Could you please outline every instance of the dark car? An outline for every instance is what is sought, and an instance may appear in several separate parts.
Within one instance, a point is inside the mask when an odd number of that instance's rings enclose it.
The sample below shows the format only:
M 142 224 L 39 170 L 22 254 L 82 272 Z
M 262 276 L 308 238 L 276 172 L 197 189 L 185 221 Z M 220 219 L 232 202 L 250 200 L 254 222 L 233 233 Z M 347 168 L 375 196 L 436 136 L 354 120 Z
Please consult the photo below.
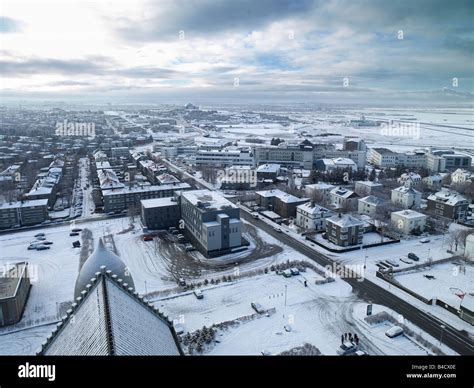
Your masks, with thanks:
M 419 257 L 415 254 L 411 252 L 408 254 L 408 258 L 415 261 L 419 261 Z
M 79 236 L 79 233 L 77 232 L 72 232 L 68 235 L 71 236 Z

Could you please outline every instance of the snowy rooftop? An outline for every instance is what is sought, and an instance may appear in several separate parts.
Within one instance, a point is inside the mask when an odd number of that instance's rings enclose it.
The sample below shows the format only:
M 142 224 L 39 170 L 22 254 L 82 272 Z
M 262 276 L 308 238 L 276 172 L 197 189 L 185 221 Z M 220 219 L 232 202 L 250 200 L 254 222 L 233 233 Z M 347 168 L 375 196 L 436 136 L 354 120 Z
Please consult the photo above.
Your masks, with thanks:
M 413 218 L 418 218 L 427 217 L 423 214 L 412 210 L 403 210 L 391 213 L 405 218 L 410 218 L 415 219 Z
M 304 201 L 309 201 L 309 199 L 307 198 L 300 198 L 284 192 L 278 189 L 274 189 L 274 190 L 261 191 L 257 191 L 256 194 L 263 197 L 270 198 L 275 197 L 279 198 L 282 202 L 289 203 L 299 202 Z
M 29 200 L 21 202 L 22 201 L 12 202 L 7 202 L 0 204 L 0 209 L 12 208 L 27 207 L 43 206 L 47 206 L 48 200 L 46 199 L 41 199 L 37 200 Z
M 360 202 L 363 202 L 374 205 L 379 205 L 383 203 L 384 201 L 381 199 L 372 195 L 370 195 L 363 198 L 359 199 Z
M 297 206 L 297 209 L 300 209 L 311 214 L 318 214 L 330 212 L 330 210 L 321 206 L 314 204 L 310 203 L 312 202 L 308 202 Z
M 230 208 L 238 208 L 237 206 L 216 192 L 204 189 L 205 190 L 200 190 L 184 191 L 181 195 L 192 204 L 197 207 L 201 209 L 208 210 L 218 210 Z
M 364 222 L 356 218 L 349 215 L 345 215 L 341 216 L 337 215 L 327 219 L 327 221 L 329 221 L 332 223 L 341 227 L 364 226 Z
M 173 206 L 177 206 L 177 203 L 174 197 L 166 197 L 164 198 L 158 198 L 143 200 L 141 200 L 141 203 L 142 207 L 147 209 L 149 208 L 164 207 Z
M 332 189 L 336 186 L 322 182 L 319 183 L 306 185 L 305 188 L 311 190 L 325 190 Z
M 280 165 L 278 164 L 262 164 L 264 165 L 260 165 L 257 169 L 257 172 L 264 173 L 278 173 L 278 172 L 280 169 Z
M 90 287 L 72 308 L 43 345 L 40 354 L 47 355 L 178 355 L 182 354 L 176 335 L 170 321 L 159 312 L 142 300 L 134 290 L 129 288 L 104 268 L 97 274 L 95 280 L 91 279 Z
M 429 200 L 446 203 L 447 204 L 453 206 L 461 202 L 467 201 L 465 197 L 456 192 L 454 192 L 447 190 L 442 190 L 428 196 L 428 200 Z
M 188 183 L 177 183 L 175 184 L 163 185 L 157 185 L 142 187 L 137 187 L 117 189 L 108 190 L 103 193 L 103 197 L 122 194 L 146 192 L 153 191 L 179 190 L 187 189 L 191 187 Z
M 332 188 L 331 193 L 332 195 L 336 195 L 340 197 L 347 198 L 354 197 L 358 197 L 358 195 L 352 191 L 348 189 L 341 187 L 337 187 L 333 189 Z
M 355 183 L 363 185 L 370 187 L 382 187 L 383 185 L 383 184 L 376 182 L 374 182 L 369 180 L 367 181 L 358 181 Z
M 416 195 L 421 193 L 410 187 L 405 186 L 401 186 L 399 187 L 394 189 L 391 191 L 399 192 L 405 194 L 412 194 Z

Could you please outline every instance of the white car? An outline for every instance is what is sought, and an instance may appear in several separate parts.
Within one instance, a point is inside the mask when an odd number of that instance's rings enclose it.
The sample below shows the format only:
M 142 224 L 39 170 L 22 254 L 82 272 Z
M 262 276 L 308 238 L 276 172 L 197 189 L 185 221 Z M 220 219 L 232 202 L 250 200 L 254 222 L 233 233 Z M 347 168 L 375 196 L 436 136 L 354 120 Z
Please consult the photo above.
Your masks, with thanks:
M 393 338 L 403 334 L 403 332 L 404 332 L 402 328 L 398 326 L 393 326 L 385 332 L 385 335 L 390 338 Z
M 426 238 L 424 238 L 420 240 L 421 241 L 419 242 L 424 244 L 425 243 L 429 243 L 430 241 L 430 239 Z

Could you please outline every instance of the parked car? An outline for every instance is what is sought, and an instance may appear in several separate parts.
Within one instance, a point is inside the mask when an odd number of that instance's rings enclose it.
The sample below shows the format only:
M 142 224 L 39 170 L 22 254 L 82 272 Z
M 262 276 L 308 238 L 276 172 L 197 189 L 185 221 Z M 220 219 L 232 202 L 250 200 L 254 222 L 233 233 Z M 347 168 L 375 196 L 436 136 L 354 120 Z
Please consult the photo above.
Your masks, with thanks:
M 262 305 L 256 302 L 252 302 L 251 305 L 252 309 L 253 309 L 259 314 L 261 314 L 265 312 L 265 311 Z
M 46 240 L 46 237 L 44 236 L 39 236 L 35 238 L 39 241 L 43 241 Z
M 46 245 L 51 245 L 54 243 L 51 241 L 46 240 L 41 242 L 43 243 L 41 244 Z
M 50 246 L 46 245 L 41 245 L 43 244 L 39 245 L 36 248 L 37 251 L 50 249 Z
M 77 248 L 81 247 L 81 245 L 80 241 L 75 241 L 72 243 L 73 247 L 73 248 Z
M 178 282 L 179 285 L 184 287 L 185 285 L 186 287 L 186 282 L 184 278 L 180 278 L 179 277 Z
M 26 248 L 29 250 L 35 250 L 39 244 L 33 244 L 35 243 L 31 244 Z
M 196 290 L 193 292 L 194 296 L 198 299 L 203 299 L 204 296 L 201 290 L 197 289 L 199 290 Z
M 411 252 L 408 254 L 408 258 L 415 261 L 419 261 L 419 257 L 415 254 Z
M 71 236 L 79 236 L 79 233 L 77 232 L 72 232 L 68 235 Z
M 402 335 L 404 331 L 403 330 L 401 327 L 397 326 L 393 326 L 385 332 L 385 335 L 390 338 L 393 338 Z
M 393 260 L 389 259 L 385 261 L 387 262 L 387 263 L 394 267 L 399 267 L 399 264 Z
M 39 237 L 45 237 L 45 233 L 44 233 L 40 232 L 42 233 L 37 233 L 34 237 L 38 238 Z
M 349 341 L 347 341 L 340 345 L 336 352 L 339 355 L 349 355 L 355 353 L 357 350 L 357 348 L 355 344 Z
M 252 217 L 255 219 L 258 219 L 259 217 L 258 213 L 252 213 Z
M 426 238 L 424 238 L 420 240 L 421 241 L 419 242 L 424 244 L 425 243 L 429 243 L 430 241 L 430 239 Z
M 283 271 L 280 273 L 284 276 L 282 277 L 289 278 L 292 276 L 292 271 L 289 269 L 287 269 Z
M 70 232 L 82 232 L 82 229 L 80 228 L 75 228 Z
M 143 237 L 143 241 L 151 241 L 153 240 L 153 236 L 147 236 L 149 235 Z
M 195 249 L 193 245 L 189 243 L 188 243 L 186 244 L 185 245 L 185 251 L 194 251 Z
M 290 271 L 293 276 L 299 275 L 300 273 L 298 268 L 294 267 L 293 267 L 289 269 L 291 270 Z

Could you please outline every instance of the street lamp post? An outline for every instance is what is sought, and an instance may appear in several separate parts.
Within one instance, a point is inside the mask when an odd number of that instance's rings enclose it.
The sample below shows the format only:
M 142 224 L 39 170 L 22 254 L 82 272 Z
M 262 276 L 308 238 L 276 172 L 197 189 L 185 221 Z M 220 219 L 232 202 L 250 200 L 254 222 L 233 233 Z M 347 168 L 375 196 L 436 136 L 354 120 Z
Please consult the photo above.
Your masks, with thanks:
M 441 325 L 440 328 L 441 328 L 440 341 L 440 346 L 439 344 L 440 348 L 442 344 L 442 339 L 444 330 L 446 326 L 445 325 Z
M 285 307 L 287 304 L 287 285 L 285 285 Z

